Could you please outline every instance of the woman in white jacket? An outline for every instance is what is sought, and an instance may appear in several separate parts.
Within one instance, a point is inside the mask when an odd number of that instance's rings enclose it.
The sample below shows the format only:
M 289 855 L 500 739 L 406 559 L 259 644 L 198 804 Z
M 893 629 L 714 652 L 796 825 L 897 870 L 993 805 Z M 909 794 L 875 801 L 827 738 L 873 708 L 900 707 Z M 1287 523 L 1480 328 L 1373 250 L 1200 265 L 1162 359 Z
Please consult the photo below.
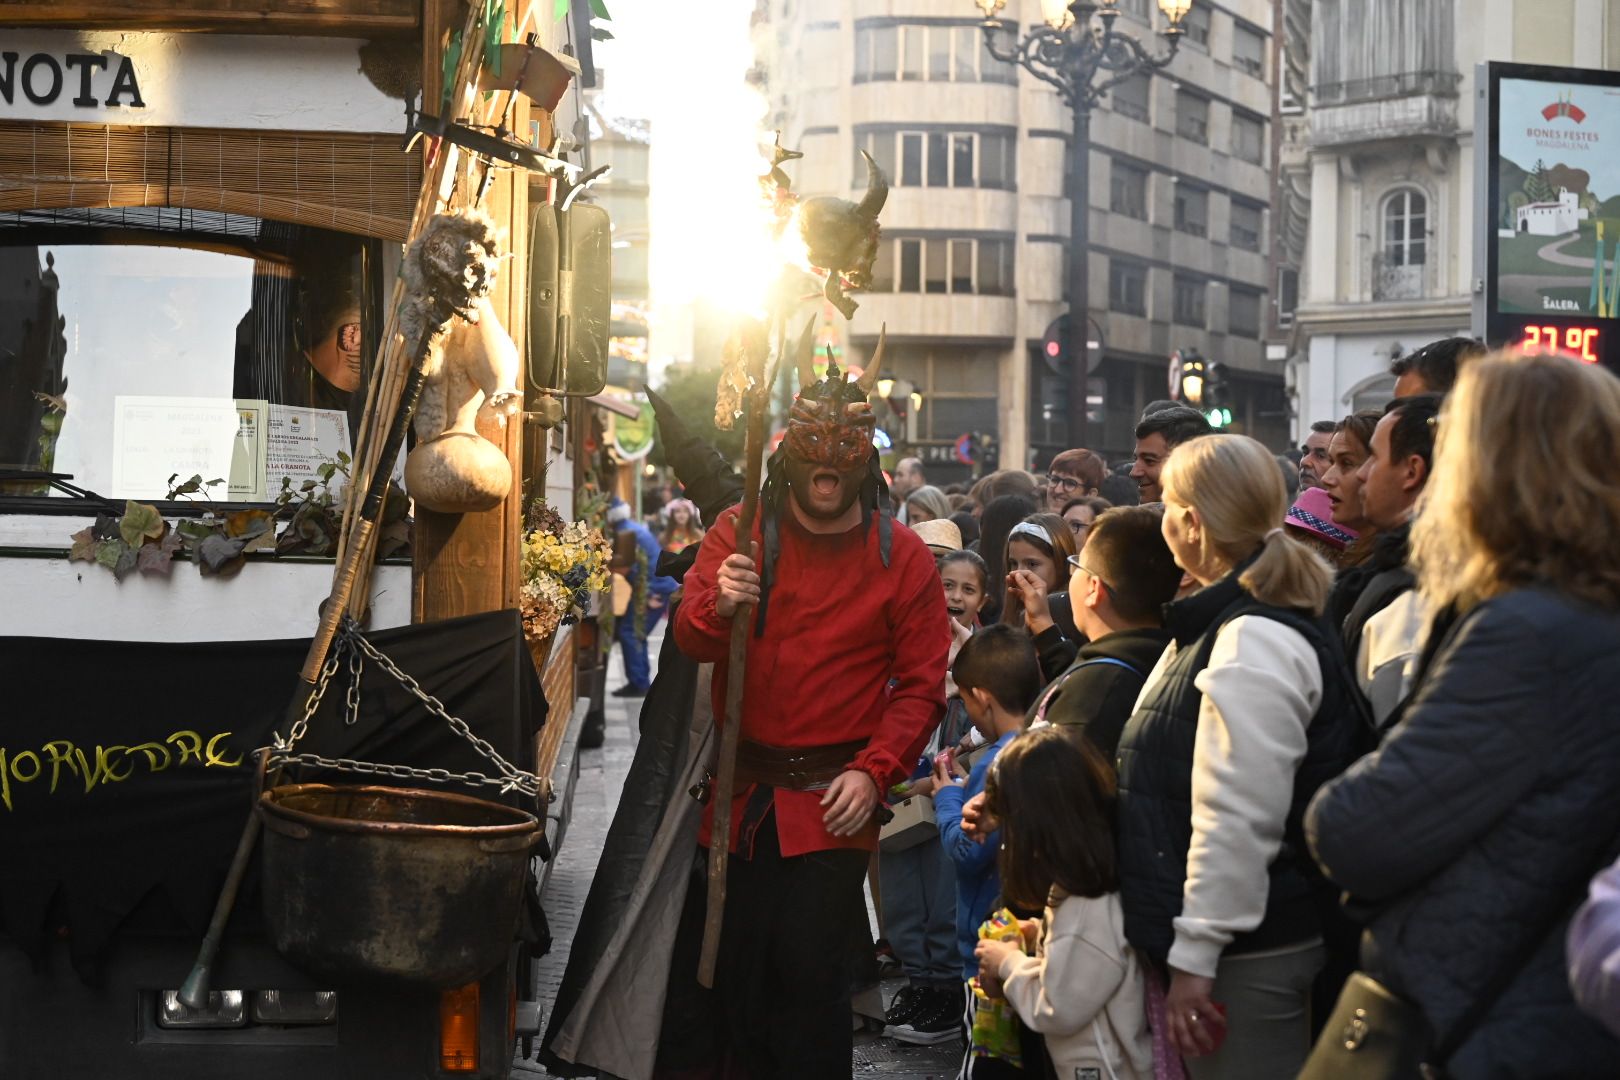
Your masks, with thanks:
M 1042 1035 L 1059 1080 L 1094 1076 L 1102 1080 L 1151 1080 L 1154 1071 L 1139 962 L 1126 941 L 1118 893 L 1113 834 L 1114 776 L 1102 754 L 1082 737 L 1051 727 L 1021 735 L 998 755 L 987 777 L 987 806 L 1001 821 L 1000 873 L 1004 898 L 1019 908 L 1046 907 L 1043 920 L 1024 923 L 1025 937 L 1037 950 L 1033 957 L 1011 942 L 981 941 L 977 949 L 982 987 L 1007 999 L 1026 1026 Z
M 1178 445 L 1164 469 L 1164 536 L 1177 562 L 1201 587 L 1166 610 L 1172 641 L 1149 677 L 1121 739 L 1118 753 L 1121 893 L 1128 939 L 1169 979 L 1166 1007 L 1168 1033 L 1196 1080 L 1292 1077 L 1309 1051 L 1312 983 L 1328 962 L 1323 938 L 1333 893 L 1306 853 L 1301 819 L 1311 795 L 1371 744 L 1372 731 L 1359 712 L 1337 634 L 1322 617 L 1331 573 L 1319 557 L 1282 532 L 1287 496 L 1273 458 L 1260 444 L 1241 435 L 1215 435 Z

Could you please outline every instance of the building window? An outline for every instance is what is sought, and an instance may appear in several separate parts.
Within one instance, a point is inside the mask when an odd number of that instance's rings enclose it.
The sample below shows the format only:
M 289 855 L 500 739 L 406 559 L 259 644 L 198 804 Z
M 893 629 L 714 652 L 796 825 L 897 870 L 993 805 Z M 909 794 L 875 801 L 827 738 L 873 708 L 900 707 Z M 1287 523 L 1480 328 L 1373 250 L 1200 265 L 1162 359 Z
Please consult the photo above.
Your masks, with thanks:
M 1233 155 L 1242 160 L 1256 165 L 1262 162 L 1264 151 L 1264 125 L 1260 119 L 1242 113 L 1234 112 L 1232 118 L 1232 139 Z
M 1229 243 L 1234 247 L 1253 252 L 1261 251 L 1262 229 L 1262 208 L 1236 202 L 1231 203 Z
M 1016 67 L 991 58 L 983 43 L 982 31 L 975 22 L 942 25 L 906 23 L 856 26 L 855 81 L 936 81 L 1017 83 Z M 1002 33 L 1016 35 L 1016 28 L 1008 27 Z
M 1207 145 L 1208 141 L 1209 99 L 1184 91 L 1178 91 L 1176 96 L 1177 108 L 1177 134 L 1192 141 Z
M 1426 261 L 1426 199 L 1422 193 L 1414 189 L 1402 189 L 1389 196 L 1384 203 L 1384 241 L 1383 250 L 1386 263 L 1392 266 L 1422 266 Z
M 1180 325 L 1201 328 L 1206 327 L 1205 298 L 1207 286 L 1203 280 L 1177 275 L 1173 278 L 1172 315 L 1173 321 Z
M 1260 306 L 1261 294 L 1256 291 L 1232 287 L 1229 293 L 1229 314 L 1228 329 L 1231 334 L 1244 337 L 1257 338 L 1260 332 Z
M 1148 170 L 1114 159 L 1111 165 L 1110 194 L 1110 207 L 1112 212 L 1140 220 L 1148 220 L 1147 190 L 1149 175 Z
M 911 293 L 1012 296 L 1015 289 L 1012 240 L 998 238 L 902 237 L 881 242 L 868 291 Z M 899 268 L 897 279 L 892 268 L 897 261 Z
M 1206 237 L 1208 233 L 1208 191 L 1183 183 L 1177 183 L 1174 204 L 1174 229 L 1198 237 Z
M 1233 66 L 1257 78 L 1263 78 L 1265 67 L 1264 57 L 1265 49 L 1265 39 L 1259 32 L 1238 24 L 1234 27 L 1233 50 Z
M 1299 271 L 1291 267 L 1279 267 L 1277 275 L 1277 323 L 1279 327 L 1287 327 L 1292 325 L 1298 304 L 1299 294 Z
M 1110 261 L 1109 280 L 1109 311 L 1123 314 L 1146 315 L 1147 267 L 1112 257 Z
M 1118 9 L 1124 14 L 1129 15 L 1143 22 L 1150 22 L 1150 15 L 1149 10 L 1150 0 L 1119 0 Z
M 867 128 L 855 130 L 851 185 L 863 189 L 867 182 L 867 168 L 861 152 L 866 151 L 896 186 L 977 187 L 1007 190 L 1014 189 L 1014 138 L 1010 132 L 922 132 Z
M 1150 123 L 1150 79 L 1147 75 L 1138 74 L 1121 83 L 1110 91 L 1113 110 L 1118 114 L 1143 123 Z
M 1195 3 L 1187 13 L 1182 23 L 1188 42 L 1208 51 L 1211 23 L 1211 13 L 1207 6 Z

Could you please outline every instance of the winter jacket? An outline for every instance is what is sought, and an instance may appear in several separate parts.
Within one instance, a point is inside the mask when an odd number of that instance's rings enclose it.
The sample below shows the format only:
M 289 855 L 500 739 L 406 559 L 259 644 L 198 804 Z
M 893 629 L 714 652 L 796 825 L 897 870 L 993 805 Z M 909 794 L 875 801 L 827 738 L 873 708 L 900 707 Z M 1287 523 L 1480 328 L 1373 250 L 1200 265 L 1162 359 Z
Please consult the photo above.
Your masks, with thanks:
M 1034 723 L 1045 704 L 1044 721 L 1085 734 L 1112 762 L 1122 732 L 1149 673 L 1153 670 L 1169 640 L 1169 632 L 1158 628 L 1119 630 L 1084 645 L 1072 665 L 1030 710 L 1025 724 Z
M 1048 612 L 1054 623 L 1034 637 L 1043 679 L 1049 683 L 1073 663 L 1080 648 L 1086 640 L 1075 625 L 1067 591 L 1048 595 Z
M 1318 863 L 1370 920 L 1362 944 L 1363 967 L 1420 1007 L 1442 1040 L 1509 956 L 1521 953 L 1532 935 L 1541 942 L 1449 1064 L 1460 1078 L 1615 1075 L 1620 1043 L 1576 1007 L 1568 985 L 1563 945 L 1569 917 L 1593 872 L 1620 847 L 1620 706 L 1620 615 L 1596 610 L 1549 590 L 1519 589 L 1482 603 L 1462 617 L 1434 647 L 1407 712 L 1380 748 L 1318 794 L 1307 814 L 1307 836 Z
M 1118 893 L 1092 898 L 1066 896 L 1058 892 L 1052 897 L 1043 919 L 1043 934 L 1035 957 L 1010 953 L 999 969 L 1006 998 L 1027 1027 L 1045 1037 L 1045 1047 L 1059 1077 L 1113 1077 L 1117 1080 L 1150 1080 L 1154 1075 L 1152 1046 L 1146 1015 L 1143 974 L 1135 951 L 1126 942 Z
M 997 856 L 999 849 L 999 830 L 992 832 L 981 844 L 963 832 L 961 817 L 964 803 L 984 790 L 989 769 L 995 757 L 1019 733 L 1010 732 L 1001 736 L 975 764 L 966 782 L 944 786 L 936 790 L 933 799 L 940 841 L 954 864 L 957 878 L 957 931 L 964 967 L 964 982 L 977 976 L 978 964 L 975 954 L 980 926 L 995 909 L 1000 890 Z
M 1159 963 L 1213 978 L 1221 955 L 1261 951 L 1312 942 L 1320 936 L 1331 893 L 1304 851 L 1301 822 L 1309 797 L 1367 747 L 1371 740 L 1333 631 L 1323 620 L 1258 603 L 1242 589 L 1238 571 L 1167 608 L 1167 625 L 1174 639 L 1150 678 L 1119 743 L 1119 855 L 1128 939 Z

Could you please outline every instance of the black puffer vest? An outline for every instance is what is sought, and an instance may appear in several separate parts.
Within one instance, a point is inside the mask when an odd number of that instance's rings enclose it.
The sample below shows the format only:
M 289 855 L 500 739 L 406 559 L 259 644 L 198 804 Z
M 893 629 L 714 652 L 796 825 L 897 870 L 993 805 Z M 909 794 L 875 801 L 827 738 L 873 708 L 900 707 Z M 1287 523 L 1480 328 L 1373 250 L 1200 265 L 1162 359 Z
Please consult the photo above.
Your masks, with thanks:
M 1240 571 L 1167 608 L 1167 624 L 1178 646 L 1177 655 L 1134 713 L 1121 738 L 1117 760 L 1119 776 L 1119 859 L 1126 937 L 1163 966 L 1174 939 L 1172 920 L 1181 914 L 1192 828 L 1191 784 L 1195 738 L 1202 694 L 1193 681 L 1208 665 L 1217 634 L 1225 624 L 1244 614 L 1274 619 L 1301 633 L 1317 653 L 1323 680 L 1322 702 L 1307 728 L 1307 752 L 1298 769 L 1282 846 L 1271 866 L 1266 914 L 1256 930 L 1237 937 L 1225 952 L 1233 954 L 1277 948 L 1309 940 L 1321 932 L 1322 913 L 1332 908 L 1332 888 L 1316 869 L 1305 848 L 1302 825 L 1305 808 L 1317 788 L 1340 773 L 1375 742 L 1371 724 L 1353 690 L 1353 682 L 1336 634 L 1324 619 L 1256 602 L 1237 582 Z

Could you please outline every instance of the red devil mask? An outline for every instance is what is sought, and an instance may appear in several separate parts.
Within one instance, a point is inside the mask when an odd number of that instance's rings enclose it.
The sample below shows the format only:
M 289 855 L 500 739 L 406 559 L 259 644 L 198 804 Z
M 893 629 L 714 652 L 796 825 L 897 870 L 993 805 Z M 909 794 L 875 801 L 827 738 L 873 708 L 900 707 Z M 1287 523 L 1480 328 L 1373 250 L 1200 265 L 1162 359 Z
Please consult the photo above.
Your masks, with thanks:
M 803 355 L 800 364 L 800 392 L 791 410 L 783 443 L 788 453 L 803 460 L 842 471 L 863 467 L 874 453 L 873 436 L 877 422 L 868 400 L 881 366 L 885 335 L 881 334 L 866 371 L 857 380 L 849 380 L 835 363 L 830 363 L 826 377 L 817 381 L 807 354 Z

